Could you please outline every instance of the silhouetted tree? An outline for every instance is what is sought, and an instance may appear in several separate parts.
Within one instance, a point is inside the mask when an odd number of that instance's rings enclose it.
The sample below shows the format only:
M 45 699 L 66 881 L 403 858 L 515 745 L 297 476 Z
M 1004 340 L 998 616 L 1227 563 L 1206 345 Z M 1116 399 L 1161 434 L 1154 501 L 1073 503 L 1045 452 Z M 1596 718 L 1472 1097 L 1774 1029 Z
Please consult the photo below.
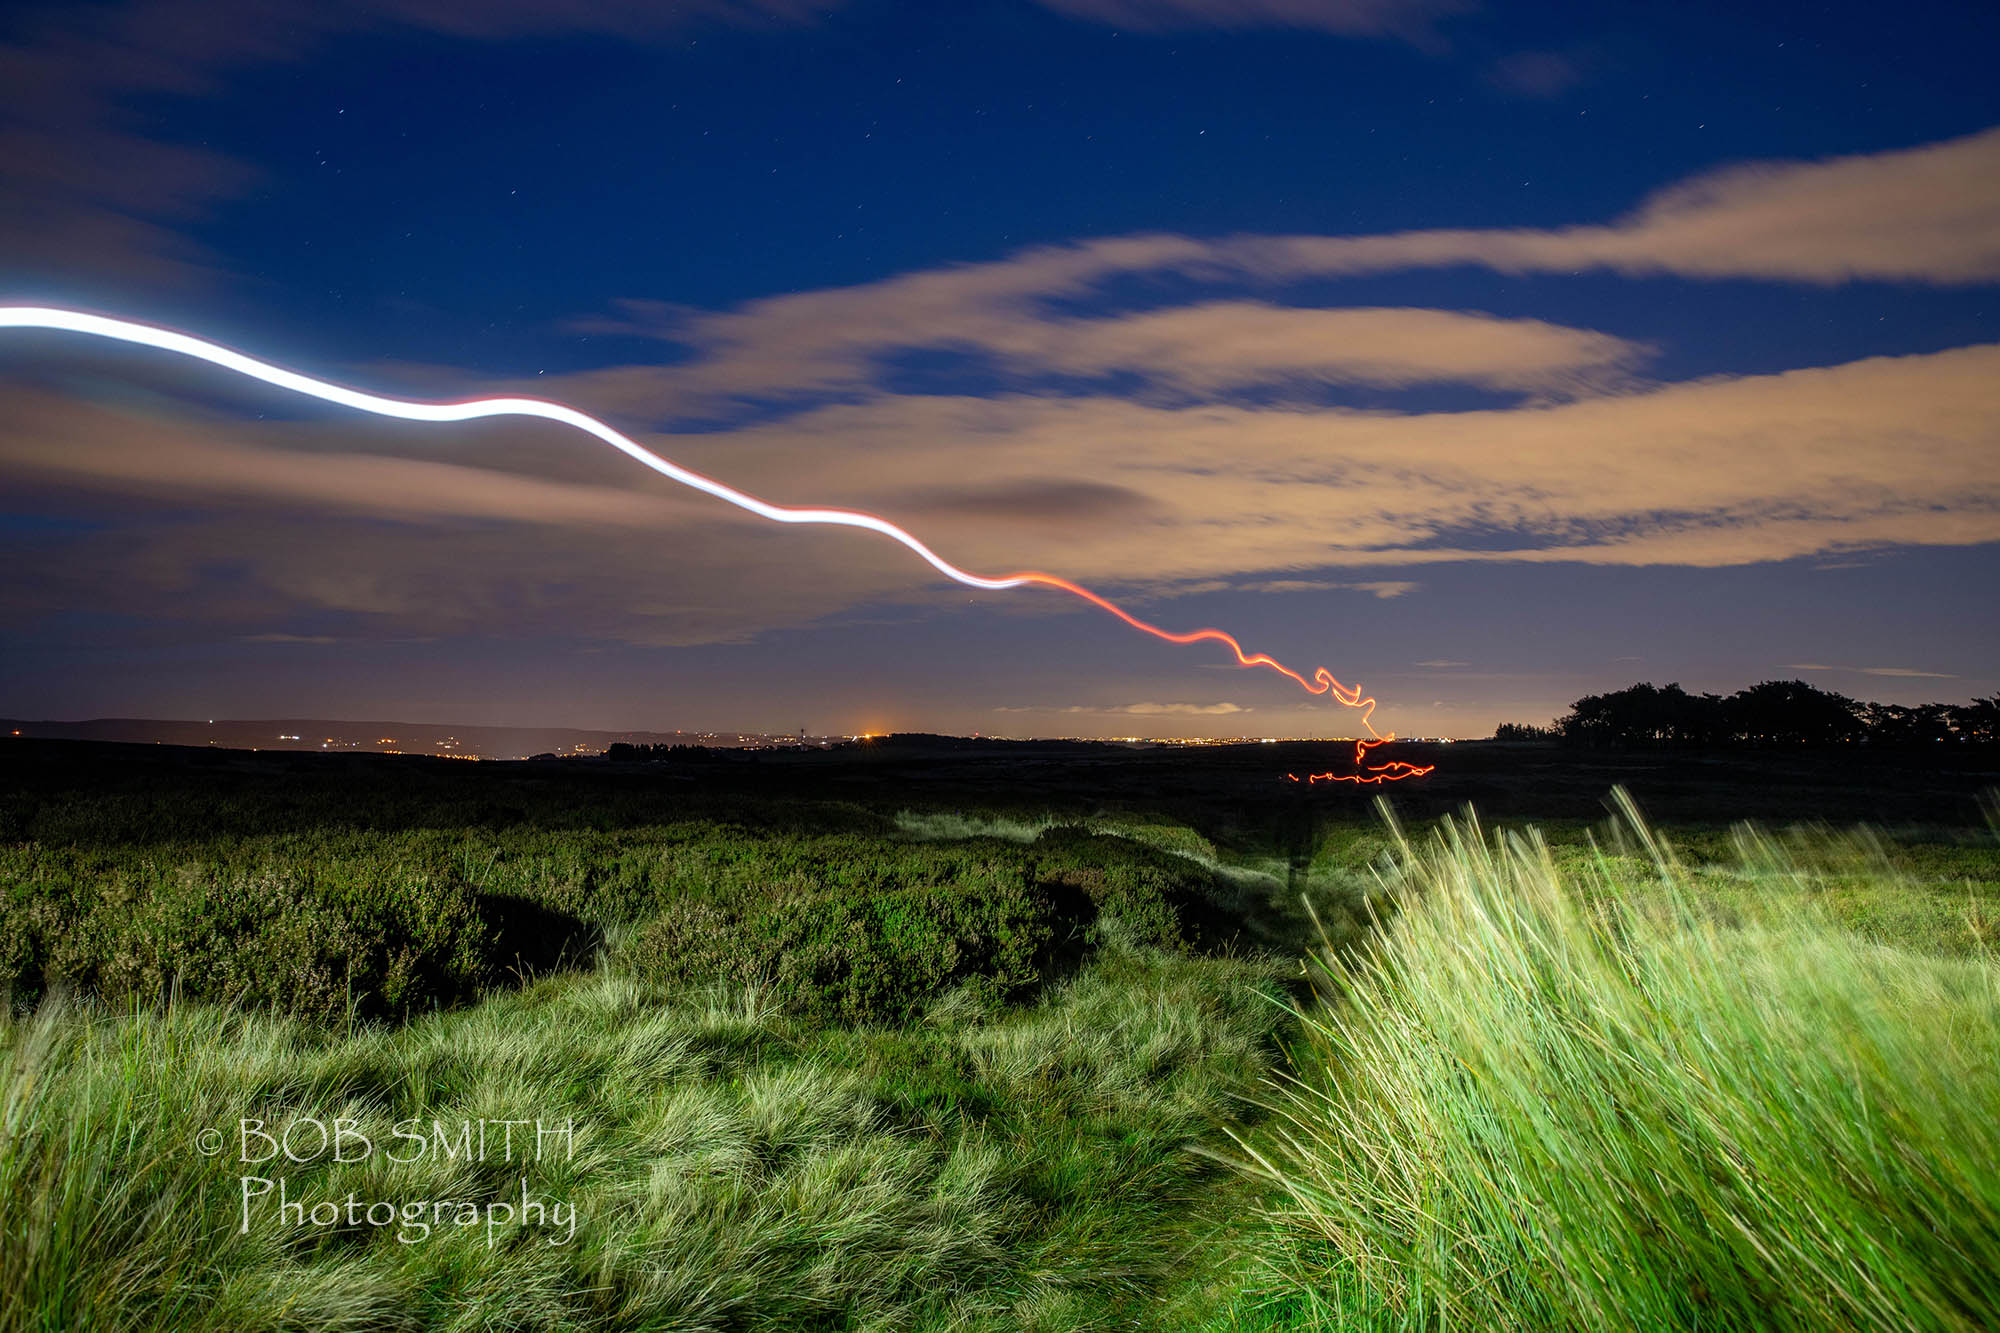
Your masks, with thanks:
M 1585 696 L 1575 701 L 1567 715 L 1557 721 L 1557 731 L 1567 742 L 1594 746 L 1630 745 L 1641 732 L 1640 715 L 1649 710 L 1654 687 L 1647 682 L 1606 694 Z
M 1564 739 L 1588 745 L 1635 746 L 1702 746 L 1715 744 L 1727 738 L 1723 699 L 1713 694 L 1690 695 L 1676 682 L 1660 688 L 1646 682 L 1619 691 L 1580 698 L 1554 728 Z
M 1857 741 L 1865 732 L 1859 703 L 1835 692 L 1821 690 L 1801 681 L 1765 681 L 1737 693 L 1724 702 L 1733 736 L 1752 745 L 1819 745 Z
M 1561 739 L 1574 744 L 1620 747 L 1709 747 L 1734 744 L 1773 746 L 1849 744 L 1865 739 L 1876 744 L 1927 745 L 1956 741 L 1989 743 L 2000 739 L 2000 695 L 1964 706 L 1864 704 L 1840 694 L 1793 680 L 1765 681 L 1726 697 L 1711 693 L 1689 694 L 1677 682 L 1661 687 L 1644 681 L 1621 690 L 1582 697 L 1551 728 Z M 1533 730 L 1510 723 L 1504 738 L 1526 738 Z
M 1496 740 L 1538 739 L 1553 735 L 1571 744 L 1618 747 L 1708 747 L 1733 744 L 1784 746 L 1866 743 L 1889 746 L 2000 743 L 2000 694 L 1963 705 L 1928 704 L 1912 706 L 1861 702 L 1796 680 L 1766 681 L 1725 698 L 1710 692 L 1691 696 L 1676 682 L 1660 688 L 1646 682 L 1608 693 L 1584 696 L 1548 729 L 1507 722 L 1496 729 Z
M 1910 706 L 1870 703 L 1861 710 L 1868 740 L 1872 744 L 1897 745 L 1926 745 L 1950 742 L 1955 739 L 1949 706 L 1941 704 Z
M 2000 692 L 1991 697 L 1974 699 L 1970 704 L 1953 707 L 1948 710 L 1950 723 L 1958 739 L 1964 742 L 1992 744 L 2000 741 Z
M 671 755 L 683 753 L 690 748 L 682 745 L 670 745 L 666 743 L 640 744 L 613 742 L 605 752 L 605 757 L 613 763 L 646 762 L 666 759 Z
M 1676 683 L 1671 683 L 1660 692 L 1658 703 L 1664 739 L 1673 745 L 1707 747 L 1726 742 L 1729 738 L 1726 702 L 1721 696 L 1711 693 L 1689 695 Z

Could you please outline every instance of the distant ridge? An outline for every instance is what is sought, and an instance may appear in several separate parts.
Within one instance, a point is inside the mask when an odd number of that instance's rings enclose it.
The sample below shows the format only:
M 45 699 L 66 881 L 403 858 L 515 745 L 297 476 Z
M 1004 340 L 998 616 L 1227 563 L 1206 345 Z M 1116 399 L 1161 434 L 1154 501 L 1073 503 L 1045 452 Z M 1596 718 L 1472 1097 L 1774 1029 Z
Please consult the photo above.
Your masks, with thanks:
M 288 751 L 427 754 L 472 759 L 523 759 L 540 755 L 579 756 L 600 754 L 613 743 L 763 748 L 800 744 L 800 736 L 743 732 L 615 731 L 554 727 L 514 727 L 313 718 L 182 720 L 135 718 L 100 718 L 79 721 L 0 719 L 0 736 Z M 813 745 L 846 738 L 807 737 L 806 742 Z

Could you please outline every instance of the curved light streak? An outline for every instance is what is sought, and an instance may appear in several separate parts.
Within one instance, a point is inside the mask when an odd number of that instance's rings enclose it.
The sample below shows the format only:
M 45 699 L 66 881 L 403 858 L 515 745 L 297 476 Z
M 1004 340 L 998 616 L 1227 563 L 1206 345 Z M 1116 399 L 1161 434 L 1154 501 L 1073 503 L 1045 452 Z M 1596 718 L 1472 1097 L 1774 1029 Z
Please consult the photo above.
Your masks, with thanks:
M 1184 645 L 1212 641 L 1227 646 L 1239 666 L 1268 668 L 1292 680 L 1311 695 L 1326 695 L 1359 712 L 1374 741 L 1358 743 L 1357 763 L 1371 746 L 1394 738 L 1376 731 L 1370 720 L 1376 701 L 1354 686 L 1343 685 L 1322 665 L 1308 676 L 1263 653 L 1249 654 L 1234 636 L 1213 627 L 1176 634 L 1135 616 L 1112 601 L 1068 579 L 1035 570 L 985 577 L 951 563 L 902 527 L 871 513 L 835 508 L 777 505 L 664 458 L 597 418 L 564 404 L 522 397 L 495 397 L 440 403 L 386 397 L 315 378 L 185 333 L 128 320 L 54 307 L 0 305 L 0 328 L 58 330 L 151 347 L 196 359 L 300 395 L 389 418 L 438 424 L 512 415 L 550 420 L 589 434 L 656 473 L 773 522 L 845 526 L 872 531 L 901 544 L 947 578 L 986 591 L 1038 586 L 1061 590 L 1089 602 L 1136 629 L 1167 642 Z M 1385 782 L 1430 771 L 1392 763 L 1396 776 L 1365 779 Z M 1314 775 L 1314 782 L 1333 775 Z
M 1353 775 L 1330 772 L 1306 775 L 1303 779 L 1296 773 L 1285 774 L 1286 779 L 1294 783 L 1304 782 L 1308 786 L 1322 782 L 1347 783 L 1358 785 L 1377 785 L 1424 776 L 1434 771 L 1436 764 L 1421 766 L 1402 761 L 1393 761 L 1380 765 L 1366 765 L 1367 751 L 1387 742 L 1392 736 L 1373 740 L 1357 740 L 1355 757 L 1356 771 Z

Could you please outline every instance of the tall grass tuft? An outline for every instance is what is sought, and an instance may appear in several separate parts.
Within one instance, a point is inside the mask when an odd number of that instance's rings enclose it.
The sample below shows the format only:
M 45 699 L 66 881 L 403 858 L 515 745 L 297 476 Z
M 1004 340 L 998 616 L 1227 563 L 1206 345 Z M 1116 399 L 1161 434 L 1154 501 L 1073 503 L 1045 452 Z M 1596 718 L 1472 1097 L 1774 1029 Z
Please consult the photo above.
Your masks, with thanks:
M 1203 1207 L 1225 1218 L 1252 1212 L 1249 1185 L 1188 1149 L 1220 1139 L 1216 1126 L 1270 1068 L 1279 973 L 1269 962 L 1110 946 L 1087 969 L 1020 1006 L 996 1006 L 969 990 L 916 1023 L 883 1027 L 821 1026 L 799 1020 L 767 994 L 658 987 L 613 971 L 556 974 L 465 1008 L 336 1032 L 299 1019 L 196 1001 L 123 1009 L 56 994 L 25 1015 L 0 1010 L 0 1333 L 236 1333 L 246 1330 L 676 1330 L 687 1333 L 806 1329 L 1120 1329 L 1178 1327 L 1155 1318 L 1161 1297 L 1207 1276 L 1192 1255 L 1214 1227 Z M 393 1145 L 395 1125 L 534 1119 L 575 1126 L 575 1142 L 542 1161 L 473 1153 L 242 1165 L 236 1128 L 246 1115 L 272 1125 L 347 1117 L 377 1145 Z M 518 1224 L 405 1237 L 389 1227 L 289 1223 L 268 1197 L 243 1212 L 242 1177 L 285 1178 L 294 1200 L 504 1201 L 523 1188 L 574 1207 L 575 1230 Z
M 1417 844 L 1402 840 L 1382 899 L 1392 917 L 1362 950 L 1322 957 L 1326 994 L 1307 1016 L 1292 1075 L 1276 1083 L 1274 1130 L 1242 1144 L 1278 1196 L 1271 1254 L 1288 1327 L 1510 1329 L 1988 1329 L 2000 1326 L 2000 973 L 1991 955 L 1952 959 L 1880 945 L 1816 912 L 1797 888 L 1806 871 L 1764 842 L 1745 875 L 1791 886 L 1762 905 L 1738 893 L 1721 909 L 1619 792 L 1628 855 L 1557 859 L 1537 833 L 1487 835 L 1469 814 Z

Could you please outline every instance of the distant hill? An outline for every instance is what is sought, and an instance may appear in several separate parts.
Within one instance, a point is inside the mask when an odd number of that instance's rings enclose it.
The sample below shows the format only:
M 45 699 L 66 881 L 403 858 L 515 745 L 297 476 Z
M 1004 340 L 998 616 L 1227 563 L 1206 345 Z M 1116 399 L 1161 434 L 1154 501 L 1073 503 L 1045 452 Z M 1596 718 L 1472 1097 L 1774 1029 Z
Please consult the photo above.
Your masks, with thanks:
M 133 718 L 103 718 L 78 721 L 0 719 L 0 736 L 103 741 L 262 750 L 430 754 L 473 759 L 522 759 L 546 753 L 560 757 L 600 755 L 611 743 L 763 747 L 800 744 L 800 737 L 741 733 L 609 731 L 551 727 L 504 727 L 398 721 L 343 721 L 307 718 L 180 720 Z M 807 744 L 846 738 L 808 737 Z

